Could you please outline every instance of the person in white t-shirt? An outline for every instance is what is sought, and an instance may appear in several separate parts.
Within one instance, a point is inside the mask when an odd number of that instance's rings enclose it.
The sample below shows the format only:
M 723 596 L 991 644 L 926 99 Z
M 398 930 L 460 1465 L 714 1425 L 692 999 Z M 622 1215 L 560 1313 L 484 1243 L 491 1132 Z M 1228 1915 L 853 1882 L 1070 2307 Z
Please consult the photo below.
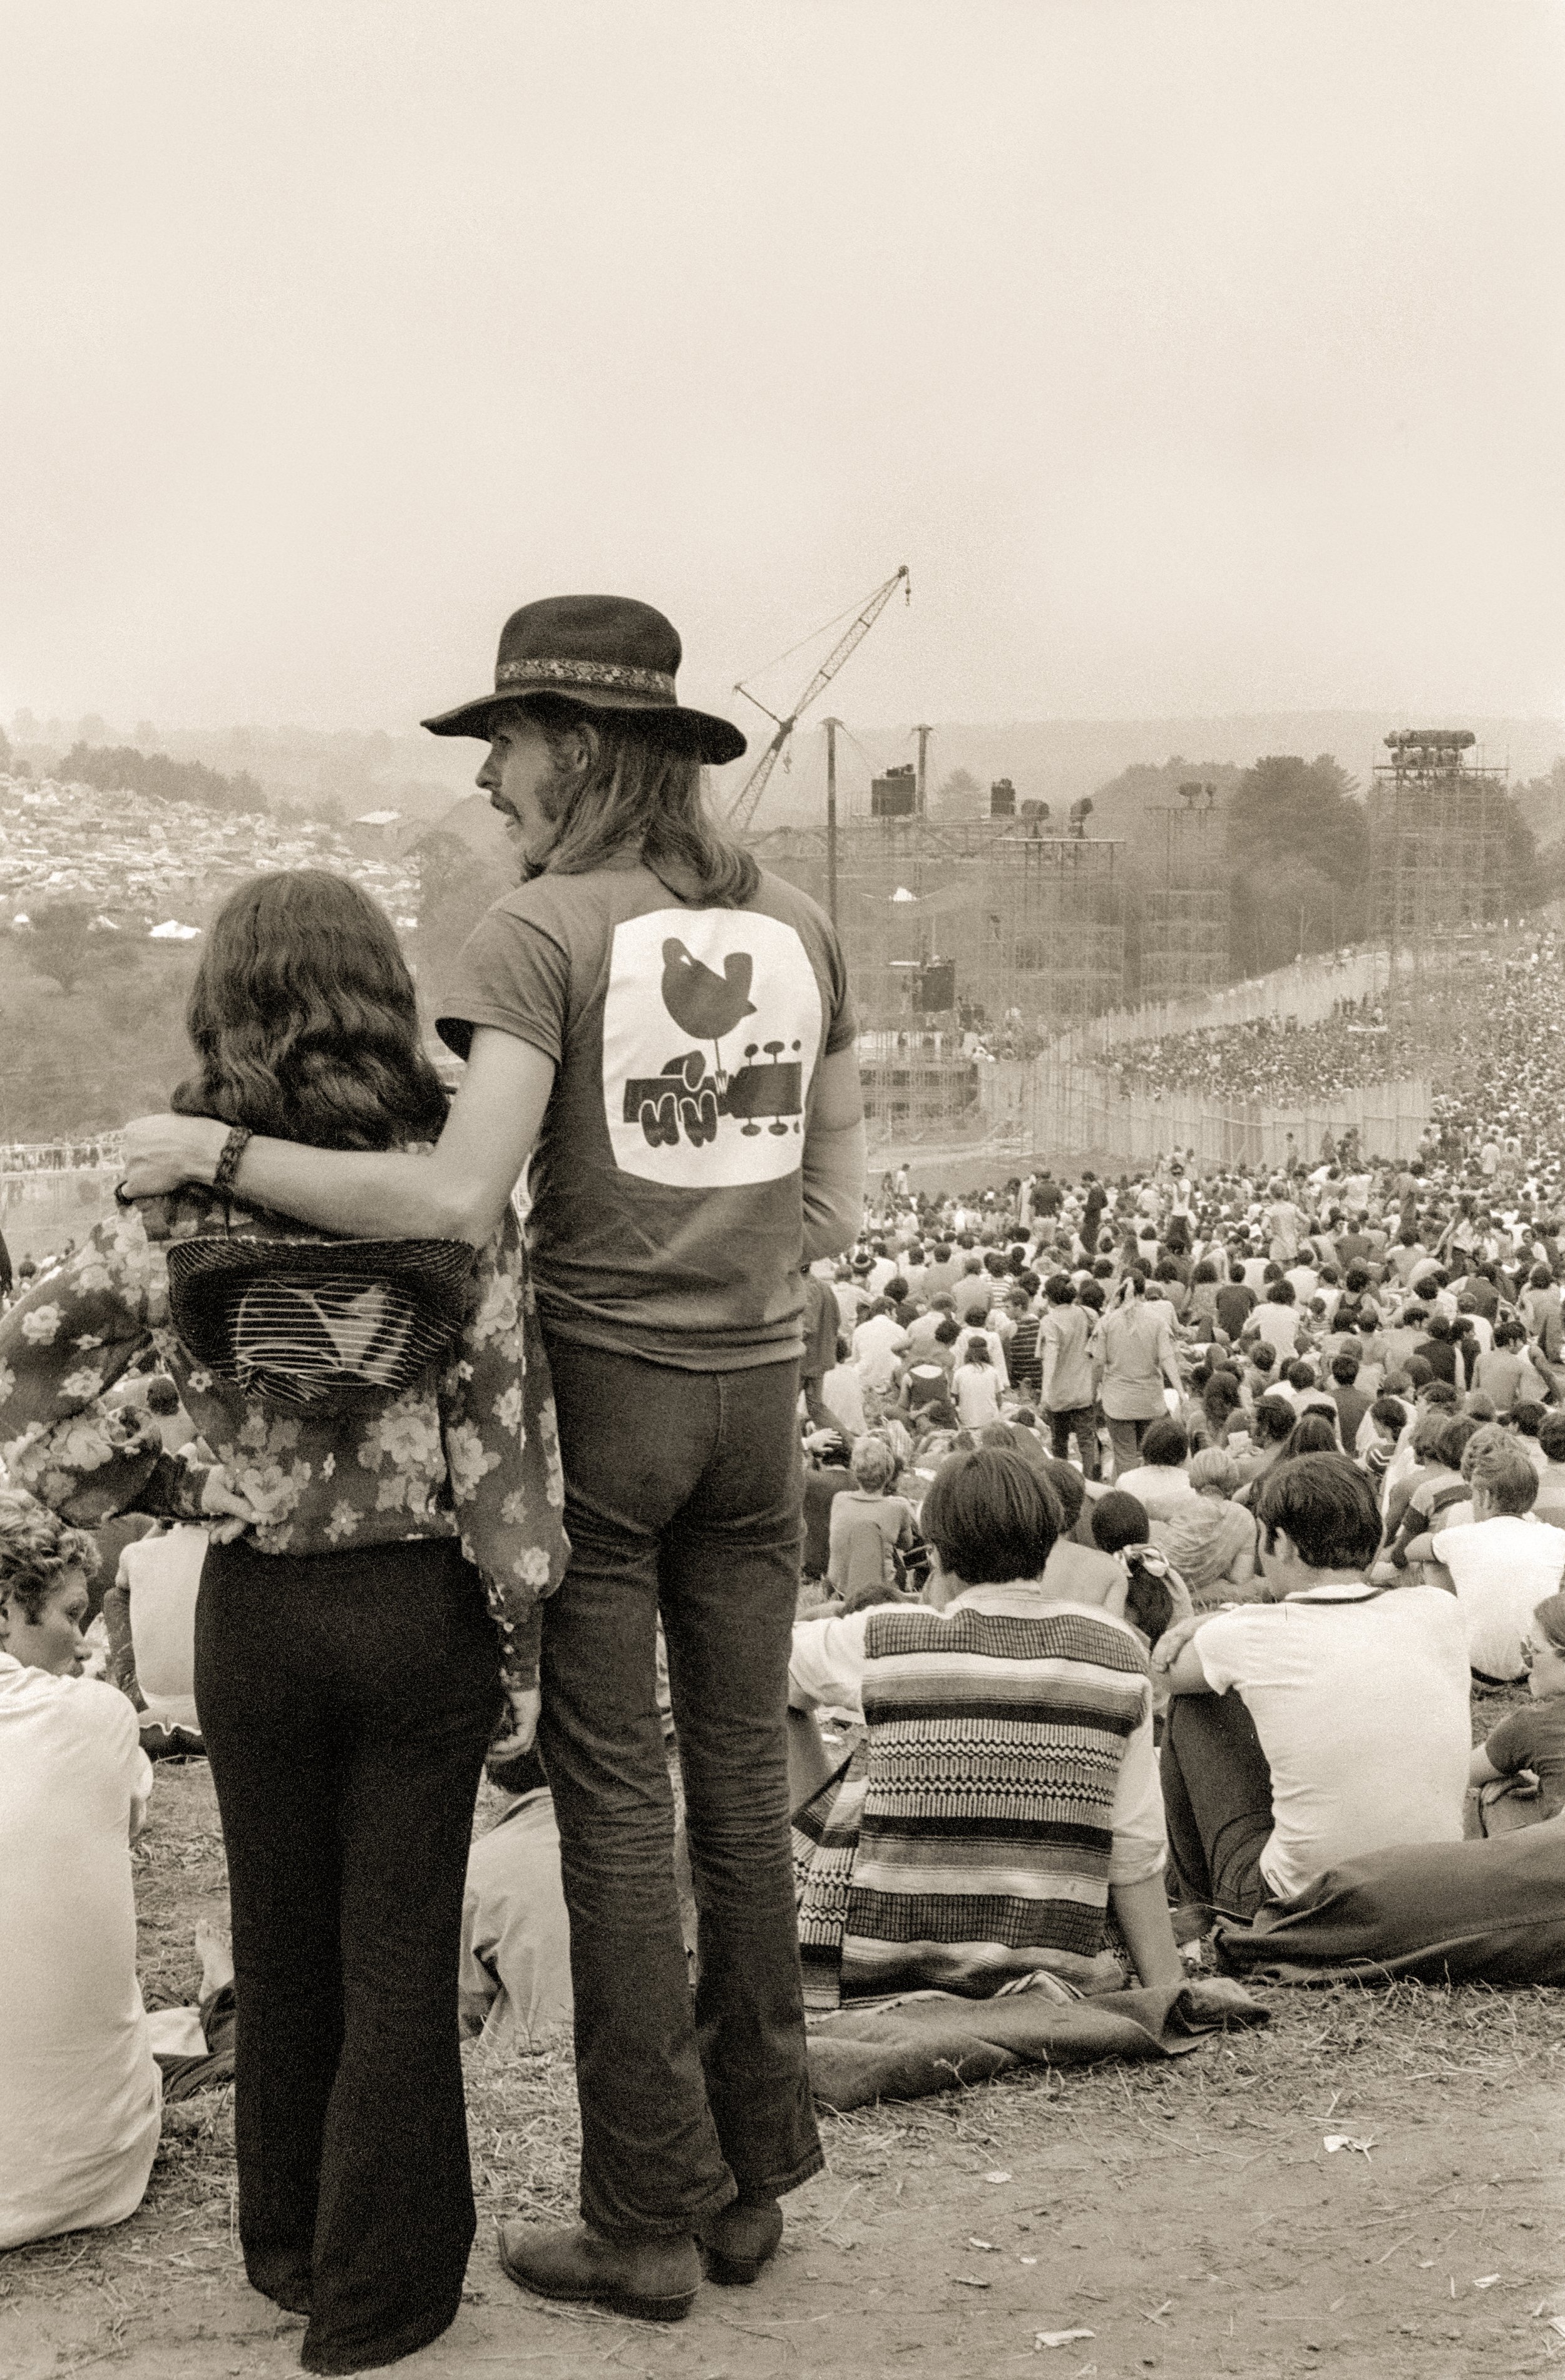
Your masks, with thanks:
M 0 1491 L 0 2248 L 125 2220 L 141 2202 L 161 2133 L 161 2085 L 136 1975 L 136 1924 L 128 1844 L 140 1828 L 152 1779 L 131 1703 L 109 1684 L 81 1677 L 92 1542 L 18 1491 Z
M 1525 1675 L 1523 1647 L 1538 1601 L 1559 1591 L 1565 1570 L 1565 1530 L 1533 1518 L 1539 1475 L 1513 1439 L 1493 1427 L 1473 1441 L 1462 1463 L 1472 1492 L 1473 1518 L 1414 1537 L 1406 1548 L 1407 1560 L 1442 1563 L 1450 1575 L 1463 1622 L 1471 1668 L 1488 1681 L 1511 1682 Z
M 881 1394 L 891 1387 L 896 1372 L 896 1358 L 908 1345 L 907 1332 L 899 1325 L 885 1300 L 878 1300 L 854 1332 L 853 1341 L 854 1357 L 865 1390 Z
M 232 2077 L 233 1962 L 225 1934 L 201 1926 L 202 2006 L 145 2013 L 138 1982 L 130 1845 L 140 1829 L 153 1779 L 131 1702 L 112 1685 L 82 1676 L 90 1577 L 98 1559 L 91 1541 L 20 1491 L 0 1489 L 0 2249 L 126 2220 L 141 2203 L 160 2137 L 163 2101 Z
M 1471 1743 L 1466 1636 L 1456 1601 L 1437 1586 L 1380 1590 L 1365 1583 L 1381 1531 L 1370 1482 L 1345 1456 L 1322 1452 L 1277 1464 L 1255 1499 L 1268 1600 L 1182 1621 L 1161 1638 L 1152 1658 L 1171 1696 L 1160 1764 L 1171 1858 L 1184 1900 L 1248 1920 L 1265 1901 L 1291 1900 L 1322 1871 L 1348 1858 L 1399 1844 L 1461 1840 Z

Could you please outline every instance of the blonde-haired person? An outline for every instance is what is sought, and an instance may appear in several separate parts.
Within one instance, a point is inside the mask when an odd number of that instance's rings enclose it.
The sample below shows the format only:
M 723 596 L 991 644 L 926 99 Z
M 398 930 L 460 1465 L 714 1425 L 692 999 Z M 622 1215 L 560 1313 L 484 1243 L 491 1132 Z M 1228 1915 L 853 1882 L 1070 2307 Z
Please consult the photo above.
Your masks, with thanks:
M 258 1137 L 238 1165 L 242 1192 L 326 1230 L 366 1236 L 487 1235 L 528 1167 L 530 1257 L 558 1406 L 572 1560 L 544 1615 L 540 1747 L 553 1789 L 572 1937 L 577 2090 L 582 2118 L 581 2224 L 503 2226 L 504 2269 L 526 2289 L 670 2320 L 689 2310 L 701 2273 L 749 2280 L 782 2240 L 781 2199 L 822 2163 L 807 2075 L 788 1825 L 786 1668 L 797 1587 L 800 1491 L 796 1411 L 804 1265 L 850 1245 L 863 1218 L 865 1152 L 854 1013 L 836 933 L 815 903 L 758 865 L 704 805 L 700 771 L 745 749 L 734 726 L 678 703 L 679 638 L 661 613 L 621 597 L 577 596 L 524 605 L 503 630 L 492 690 L 426 723 L 490 743 L 477 781 L 507 821 L 523 883 L 496 899 L 448 978 L 437 1026 L 467 1069 L 431 1155 L 330 1153 Z M 692 2006 L 675 1871 L 673 1803 L 656 1696 L 655 1640 L 661 1609 L 701 1924 L 698 1988 Z M 149 1118 L 127 1130 L 127 1157 L 139 1187 L 212 1177 L 223 1135 L 212 1123 Z
M 895 1594 L 895 1553 L 910 1549 L 917 1534 L 913 1509 L 906 1499 L 891 1492 L 899 1469 L 896 1456 L 882 1439 L 866 1436 L 854 1449 L 850 1465 L 855 1484 L 853 1489 L 833 1499 L 831 1510 L 829 1577 L 834 1595 L 848 1611 Z
M 250 2281 L 277 2303 L 310 2315 L 300 2350 L 307 2370 L 339 2374 L 384 2363 L 430 2343 L 455 2315 L 476 2222 L 454 2010 L 465 1870 L 480 1764 L 497 1730 L 513 1750 L 529 1738 L 536 1713 L 540 1602 L 564 1572 L 563 1497 L 552 1402 L 514 1218 L 503 1210 L 477 1247 L 415 1251 L 461 1287 L 427 1343 L 395 1276 L 328 1277 L 352 1261 L 239 1199 L 222 1179 L 207 1189 L 123 1206 L 0 1320 L 0 1462 L 50 1508 L 88 1524 L 132 1509 L 249 1520 L 243 1539 L 208 1546 L 195 1614 L 195 1694 L 227 1848 L 238 2004 L 235 2105 L 239 2236 Z M 175 1098 L 241 1148 L 249 1131 L 293 1129 L 321 1152 L 410 1148 L 440 1133 L 448 1102 L 421 1044 L 413 984 L 385 913 L 346 878 L 304 869 L 258 878 L 234 892 L 209 929 L 188 1015 L 198 1065 Z M 218 1467 L 189 1473 L 139 1409 L 105 1410 L 105 1392 L 154 1350 Z M 402 1386 L 382 1358 L 408 1346 L 427 1349 Z M 237 1304 L 213 1301 L 200 1284 L 247 1277 Z
M 1149 1541 L 1179 1572 L 1195 1602 L 1248 1599 L 1237 1591 L 1253 1588 L 1256 1572 L 1256 1525 L 1254 1513 L 1232 1500 L 1241 1482 L 1238 1462 L 1221 1447 L 1197 1451 L 1189 1460 L 1188 1477 L 1192 1494 L 1169 1505 L 1149 1524 Z

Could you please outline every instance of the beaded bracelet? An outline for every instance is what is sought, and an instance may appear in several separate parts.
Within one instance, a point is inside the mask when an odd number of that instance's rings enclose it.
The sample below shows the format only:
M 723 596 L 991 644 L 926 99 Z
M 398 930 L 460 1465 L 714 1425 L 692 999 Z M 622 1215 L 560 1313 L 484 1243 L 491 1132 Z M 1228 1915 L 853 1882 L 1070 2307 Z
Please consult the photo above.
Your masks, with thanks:
M 248 1128 L 237 1126 L 230 1130 L 222 1148 L 212 1177 L 212 1189 L 217 1197 L 225 1201 L 230 1200 L 235 1194 L 235 1176 L 245 1149 L 253 1135 Z

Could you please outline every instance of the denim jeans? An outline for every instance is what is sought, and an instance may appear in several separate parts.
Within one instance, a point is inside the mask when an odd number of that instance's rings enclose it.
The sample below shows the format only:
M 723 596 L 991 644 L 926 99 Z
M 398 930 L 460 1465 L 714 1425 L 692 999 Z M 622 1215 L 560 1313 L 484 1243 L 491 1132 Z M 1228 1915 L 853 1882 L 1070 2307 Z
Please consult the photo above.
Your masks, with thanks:
M 1258 1864 L 1273 1828 L 1271 1774 L 1250 1713 L 1237 1693 L 1178 1694 L 1170 1698 L 1159 1764 L 1171 1860 L 1182 1900 L 1249 1921 L 1270 1895 Z
M 544 1606 L 540 1749 L 553 1791 L 571 1936 L 577 2084 L 582 2121 L 581 2214 L 599 2231 L 628 2237 L 679 2235 L 734 2199 L 759 2204 L 796 2186 L 822 2166 L 809 2091 L 789 1836 L 786 1694 L 800 1541 L 796 1362 L 699 1373 L 552 1338 L 571 1555 L 564 1583 Z M 655 1632 L 661 1612 L 698 1920 L 698 1982 L 692 2002 L 675 1879 L 673 1794 L 656 1696 Z
M 1151 1417 L 1122 1419 L 1106 1416 L 1106 1425 L 1110 1439 L 1115 1478 L 1123 1472 L 1135 1466 L 1142 1439 L 1151 1424 Z
M 236 1977 L 236 2136 L 240 2241 L 252 2284 L 285 2303 L 311 2307 L 300 2356 L 312 2372 L 345 2372 L 389 2362 L 435 2338 L 455 2318 L 475 2227 L 457 2026 L 457 1974 L 466 1864 L 482 1755 L 501 1710 L 498 1643 L 479 1580 L 453 1540 L 432 1538 L 298 1559 L 212 1545 L 203 1568 L 196 1620 L 196 1695 L 220 1807 L 228 1862 Z
M 1051 1453 L 1054 1459 L 1062 1462 L 1067 1459 L 1069 1440 L 1072 1434 L 1075 1437 L 1084 1474 L 1088 1480 L 1096 1481 L 1099 1475 L 1099 1463 L 1097 1409 L 1094 1404 L 1079 1408 L 1049 1409 L 1048 1415 L 1051 1438 Z

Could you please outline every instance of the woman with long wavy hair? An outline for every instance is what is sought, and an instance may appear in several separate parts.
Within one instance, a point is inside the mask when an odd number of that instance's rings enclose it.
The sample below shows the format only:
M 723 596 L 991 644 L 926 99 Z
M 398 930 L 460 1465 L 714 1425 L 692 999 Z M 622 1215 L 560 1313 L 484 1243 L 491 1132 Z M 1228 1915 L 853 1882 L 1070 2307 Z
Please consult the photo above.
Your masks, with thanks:
M 570 1927 L 582 2158 L 579 2225 L 503 2227 L 504 2268 L 527 2289 L 668 2320 L 686 2313 L 701 2279 L 752 2281 L 782 2238 L 782 2199 L 820 2167 L 807 2070 L 788 1824 L 786 1682 L 798 1576 L 800 1476 L 796 1420 L 805 1264 L 850 1244 L 864 1212 L 865 1157 L 854 1014 L 836 933 L 812 901 L 764 870 L 705 807 L 700 774 L 744 751 L 733 724 L 677 702 L 678 635 L 652 607 L 615 596 L 566 596 L 522 606 L 503 629 L 493 690 L 427 723 L 491 745 L 477 781 L 508 821 L 524 881 L 488 911 L 444 987 L 439 1029 L 468 1067 L 432 1156 L 311 1151 L 268 1135 L 246 1148 L 239 1179 L 260 1199 L 326 1229 L 364 1233 L 485 1232 L 529 1164 L 529 1244 L 559 1407 L 572 1553 L 565 1581 L 545 1609 L 540 1744 L 554 1795 Z M 175 1116 L 132 1126 L 126 1144 L 133 1180 L 148 1191 L 212 1175 L 223 1136 L 219 1123 Z M 661 1615 L 699 1920 L 698 1988 L 691 2001 L 674 1869 L 673 1806 L 656 1694 L 656 1632 Z
M 430 2342 L 455 2316 L 475 2223 L 455 2011 L 462 1894 L 474 1799 L 486 1746 L 520 1750 L 535 1722 L 540 1603 L 564 1572 L 563 1492 L 549 1380 L 509 1208 L 481 1241 L 339 1245 L 236 1202 L 229 1167 L 211 1187 L 127 1204 L 0 1323 L 0 1457 L 14 1482 L 79 1524 L 132 1509 L 224 1512 L 250 1525 L 206 1555 L 196 1618 L 196 1696 L 227 1845 L 238 2009 L 236 2117 L 241 2244 L 254 2286 L 309 2319 L 301 2351 L 307 2370 L 337 2374 L 384 2363 Z M 387 918 L 356 885 L 322 871 L 258 878 L 234 893 L 212 924 L 188 1008 L 197 1070 L 174 1096 L 178 1111 L 220 1119 L 236 1151 L 251 1133 L 286 1134 L 324 1151 L 417 1150 L 440 1136 L 448 1101 L 420 1044 L 413 986 Z M 160 1354 L 216 1464 L 188 1472 L 101 1401 L 149 1347 Z

